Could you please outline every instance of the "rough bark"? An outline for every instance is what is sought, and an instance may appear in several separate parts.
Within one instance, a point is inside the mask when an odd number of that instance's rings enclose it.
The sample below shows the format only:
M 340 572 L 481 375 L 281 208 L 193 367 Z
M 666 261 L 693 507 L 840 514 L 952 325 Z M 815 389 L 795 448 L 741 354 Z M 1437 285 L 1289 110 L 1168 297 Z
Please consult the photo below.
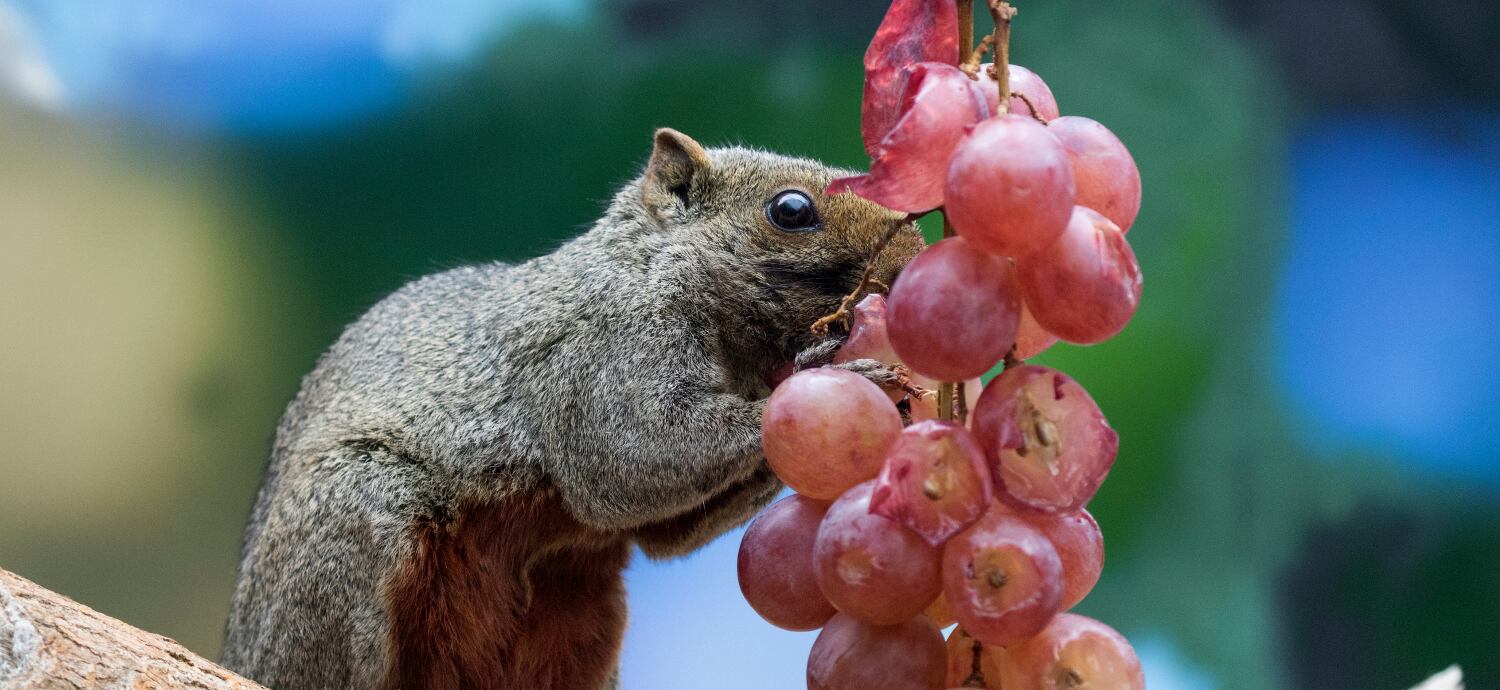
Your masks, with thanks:
M 0 568 L 0 688 L 7 690 L 70 690 L 79 688 L 120 689 L 196 688 L 218 690 L 265 690 L 256 684 L 194 654 L 169 638 L 142 631 L 41 587 Z

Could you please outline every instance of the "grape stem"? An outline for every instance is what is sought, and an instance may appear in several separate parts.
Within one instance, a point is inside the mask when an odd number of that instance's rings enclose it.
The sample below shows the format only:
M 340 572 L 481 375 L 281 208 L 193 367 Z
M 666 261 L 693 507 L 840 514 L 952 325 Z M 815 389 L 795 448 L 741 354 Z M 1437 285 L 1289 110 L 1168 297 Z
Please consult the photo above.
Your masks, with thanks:
M 970 51 L 973 45 L 973 6 L 974 0 L 956 0 L 958 31 L 959 29 L 959 56 L 962 57 Z
M 1004 115 L 1009 112 L 1010 85 L 1009 80 L 1009 45 L 1011 22 L 1017 13 L 1016 8 L 1003 0 L 989 0 L 990 11 L 995 23 L 993 42 L 995 53 L 995 75 L 999 90 L 998 114 Z
M 970 79 L 977 79 L 981 61 L 984 55 L 988 53 L 993 44 L 993 35 L 986 35 L 981 40 L 980 44 L 976 46 L 966 61 L 959 66 L 960 70 L 964 72 Z
M 940 383 L 938 391 L 938 419 L 945 421 L 953 421 L 955 417 L 954 403 L 956 386 L 954 382 L 945 381 Z M 956 233 L 948 217 L 944 213 L 943 228 L 943 239 L 954 237 Z M 959 395 L 962 395 L 961 388 L 959 388 Z
M 891 224 L 889 229 L 879 241 L 866 262 L 865 267 L 855 288 L 843 298 L 835 311 L 820 318 L 809 327 L 813 334 L 819 337 L 826 337 L 832 324 L 838 322 L 846 322 L 852 315 L 852 308 L 866 291 L 872 288 L 885 292 L 889 292 L 889 286 L 873 277 L 874 268 L 880 255 L 899 231 L 907 224 L 915 221 L 919 217 L 915 214 L 911 214 Z

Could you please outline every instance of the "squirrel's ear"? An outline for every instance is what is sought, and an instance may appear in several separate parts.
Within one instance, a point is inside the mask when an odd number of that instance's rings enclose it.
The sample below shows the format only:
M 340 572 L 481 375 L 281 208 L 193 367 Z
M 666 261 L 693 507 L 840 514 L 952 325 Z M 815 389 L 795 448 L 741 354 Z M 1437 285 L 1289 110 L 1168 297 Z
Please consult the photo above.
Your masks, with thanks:
M 642 203 L 650 213 L 659 215 L 667 204 L 689 205 L 691 188 L 696 178 L 706 173 L 710 166 L 708 157 L 702 146 L 690 137 L 670 128 L 661 128 L 655 132 L 653 153 L 647 167 L 642 189 Z

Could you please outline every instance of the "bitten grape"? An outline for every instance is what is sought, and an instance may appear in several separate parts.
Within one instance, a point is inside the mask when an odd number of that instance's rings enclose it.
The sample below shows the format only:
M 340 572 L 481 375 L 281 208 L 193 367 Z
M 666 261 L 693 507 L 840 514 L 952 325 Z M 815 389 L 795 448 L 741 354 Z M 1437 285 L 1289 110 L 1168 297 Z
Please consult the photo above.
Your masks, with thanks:
M 1090 208 L 1114 222 L 1126 234 L 1136 218 L 1141 202 L 1141 180 L 1135 161 L 1123 143 L 1103 125 L 1091 119 L 1077 116 L 1064 116 L 1049 122 L 1048 129 L 1064 146 L 1072 163 L 1076 185 L 1076 205 Z
M 1080 344 L 1099 343 L 1121 331 L 1135 313 L 1142 291 L 1141 273 L 1134 254 L 1123 234 L 1114 223 L 1091 209 L 1079 206 L 1075 208 L 1064 232 L 1053 244 L 1018 262 L 1017 273 L 1026 303 L 1041 326 L 1061 339 Z
M 980 85 L 951 64 L 924 62 L 912 66 L 901 105 L 900 117 L 871 154 L 872 161 L 869 174 L 836 179 L 826 188 L 829 193 L 848 191 L 889 208 L 910 213 L 930 211 L 944 203 L 944 182 L 950 156 L 970 125 L 989 117 L 993 112 Z
M 976 676 L 975 656 L 978 655 L 978 678 L 983 680 L 984 685 L 976 687 L 999 688 L 999 662 L 998 655 L 1003 654 L 1003 649 L 994 645 L 986 645 L 970 635 L 960 626 L 954 628 L 947 638 L 947 667 L 945 685 L 949 688 L 957 688 L 964 687 L 965 682 Z
M 1025 104 L 1027 100 L 1036 105 L 1038 113 L 1042 120 L 1049 122 L 1059 117 L 1059 109 L 1053 93 L 1044 81 L 1034 72 L 1022 66 L 1010 64 L 1009 84 L 1012 95 L 1009 102 L 1009 112 L 1028 117 L 1033 117 L 1033 110 Z M 995 67 L 993 63 L 982 65 L 979 73 L 981 77 L 980 81 L 989 95 L 988 101 L 992 110 L 998 111 L 998 85 L 994 71 Z
M 823 502 L 794 494 L 775 503 L 760 514 L 745 533 L 740 544 L 737 568 L 741 592 L 754 610 L 771 624 L 788 630 L 803 631 L 817 629 L 836 612 L 819 588 L 811 556 L 818 529 L 828 505 Z
M 763 443 L 766 456 L 773 470 L 791 488 L 811 498 L 832 500 L 849 487 L 877 475 L 887 450 L 902 428 L 900 415 L 882 389 L 857 374 L 835 368 L 819 368 L 799 372 L 780 384 L 770 396 L 762 418 Z
M 945 671 L 945 643 L 939 630 L 924 617 L 917 616 L 889 626 L 872 625 L 844 614 L 837 614 L 825 625 L 808 655 L 807 690 L 942 690 Z
M 861 126 L 866 151 L 873 157 L 880 142 L 898 119 L 907 68 L 916 63 L 930 61 L 955 65 L 959 59 L 957 10 L 954 3 L 941 0 L 895 0 L 890 6 L 864 56 L 865 81 L 863 92 Z
M 922 421 L 907 427 L 892 446 L 875 486 L 870 503 L 870 512 L 898 522 L 936 546 L 980 517 L 992 500 L 992 484 L 984 455 L 962 426 L 948 421 Z
M 1090 396 L 1077 382 L 1059 371 L 1036 365 L 1010 367 L 988 384 L 973 412 L 971 422 L 975 438 L 985 451 L 1001 497 L 1018 505 L 1046 512 L 1071 513 L 1082 508 L 1097 490 L 1113 464 L 1118 447 L 1118 434 L 1111 428 Z
M 1061 143 L 1041 123 L 1021 115 L 1002 115 L 981 122 L 957 145 L 948 168 L 944 196 L 945 211 L 958 235 L 984 251 L 1019 259 L 1054 242 L 1062 233 L 1069 220 L 1075 195 L 1075 183 L 1071 164 Z
M 980 251 L 962 237 L 944 239 L 923 251 L 903 270 L 893 286 L 889 300 L 888 329 L 891 343 L 900 357 L 913 370 L 938 380 L 957 381 L 979 376 L 994 366 L 1015 343 L 1021 305 L 1009 260 Z
M 943 592 L 960 625 L 974 637 L 990 644 L 1007 645 L 1037 633 L 1059 609 L 1062 589 L 1062 565 L 1056 550 L 1041 532 L 1006 510 L 990 510 L 976 523 L 950 540 L 943 549 Z
M 833 605 L 842 612 L 875 624 L 890 625 L 918 615 L 935 599 L 941 589 L 939 551 L 917 535 L 896 522 L 870 512 L 870 503 L 876 482 L 870 481 L 854 487 L 832 504 L 820 525 L 813 553 L 814 566 L 821 589 Z
M 1029 690 L 1071 690 L 1077 688 L 1108 688 L 1112 690 L 1143 690 L 1145 683 L 1138 657 L 1129 643 L 1119 633 L 1099 621 L 1075 614 L 1064 613 L 1058 615 L 1036 636 L 1008 647 L 1000 661 L 1000 686 L 1006 688 L 1025 688 Z

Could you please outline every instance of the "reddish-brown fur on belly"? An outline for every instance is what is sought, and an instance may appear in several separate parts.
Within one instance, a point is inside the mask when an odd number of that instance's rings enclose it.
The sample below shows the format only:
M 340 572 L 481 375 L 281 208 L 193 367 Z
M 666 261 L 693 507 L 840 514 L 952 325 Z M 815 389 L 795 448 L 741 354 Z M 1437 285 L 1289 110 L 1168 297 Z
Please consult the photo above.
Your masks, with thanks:
M 527 690 L 590 690 L 602 685 L 616 666 L 625 620 L 625 602 L 621 574 L 630 554 L 625 540 L 592 533 L 572 519 L 554 497 L 536 494 L 489 505 L 466 505 L 451 525 L 428 524 L 417 527 L 415 556 L 390 585 L 392 623 L 391 662 L 385 685 L 388 690 L 487 688 Z

